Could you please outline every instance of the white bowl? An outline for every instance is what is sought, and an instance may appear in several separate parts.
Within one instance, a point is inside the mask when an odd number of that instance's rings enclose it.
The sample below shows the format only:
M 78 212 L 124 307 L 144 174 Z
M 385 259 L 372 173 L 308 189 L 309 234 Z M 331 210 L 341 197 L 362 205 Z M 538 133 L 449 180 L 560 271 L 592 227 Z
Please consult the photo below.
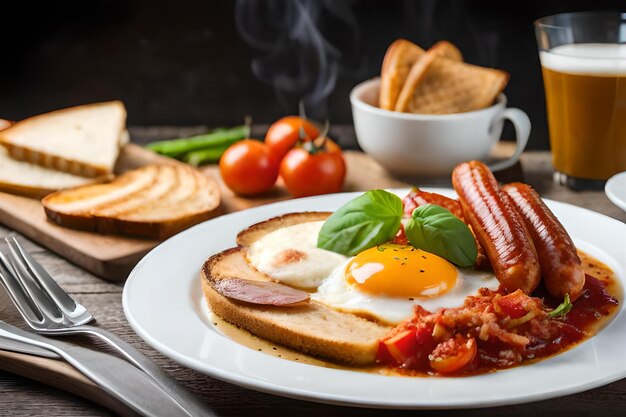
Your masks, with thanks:
M 530 130 L 530 121 L 525 113 L 518 109 L 506 108 L 506 98 L 502 93 L 493 106 L 480 110 L 462 113 L 439 115 L 415 114 L 383 110 L 377 107 L 380 82 L 379 78 L 373 78 L 354 87 L 350 95 L 355 129 L 358 142 L 362 149 L 389 171 L 395 175 L 420 177 L 449 175 L 454 167 L 461 162 L 469 160 L 487 160 L 491 150 L 500 137 L 505 119 L 511 120 L 515 127 L 518 145 L 515 154 L 508 159 L 489 166 L 494 170 L 503 169 L 514 165 L 526 146 Z

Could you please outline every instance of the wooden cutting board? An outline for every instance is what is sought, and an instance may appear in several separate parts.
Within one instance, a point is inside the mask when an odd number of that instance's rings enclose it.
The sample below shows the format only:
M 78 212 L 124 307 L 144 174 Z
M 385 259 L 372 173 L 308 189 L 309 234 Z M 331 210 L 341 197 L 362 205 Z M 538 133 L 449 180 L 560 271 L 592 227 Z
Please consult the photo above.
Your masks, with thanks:
M 159 243 L 159 241 L 113 235 L 103 235 L 64 228 L 48 221 L 39 200 L 27 198 L 0 192 L 0 222 L 10 228 L 17 231 L 81 267 L 104 279 L 120 282 L 125 280 L 131 270 L 142 257 Z M 346 151 L 347 175 L 344 191 L 360 191 L 376 188 L 387 188 L 406 187 L 413 183 L 424 185 L 450 186 L 450 179 L 399 179 L 391 177 L 381 166 L 364 153 L 355 151 Z M 239 197 L 230 191 L 220 180 L 218 167 L 214 165 L 203 168 L 203 172 L 216 178 L 220 184 L 222 195 L 220 210 L 215 210 L 215 215 L 231 212 L 291 198 L 280 182 L 272 190 L 263 196 L 252 198 Z M 116 167 L 116 172 L 119 173 L 153 163 L 179 163 L 168 158 L 162 157 L 133 144 L 124 146 Z M 493 155 L 511 155 L 514 145 L 502 142 Z M 515 170 L 519 171 L 519 165 Z

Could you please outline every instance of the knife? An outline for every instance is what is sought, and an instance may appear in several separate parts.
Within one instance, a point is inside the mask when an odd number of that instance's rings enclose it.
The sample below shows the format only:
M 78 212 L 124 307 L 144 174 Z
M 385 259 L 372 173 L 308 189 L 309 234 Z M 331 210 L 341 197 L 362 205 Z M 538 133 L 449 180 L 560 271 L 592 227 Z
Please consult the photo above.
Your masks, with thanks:
M 30 345 L 22 342 L 18 342 L 11 340 L 0 338 L 0 350 L 8 351 L 25 354 L 53 359 L 60 359 L 58 355 L 51 351 L 35 346 Z
M 18 342 L 11 344 L 14 349 L 24 349 L 23 345 L 26 344 L 36 349 L 28 348 L 32 352 L 41 353 L 40 348 L 55 354 L 64 359 L 109 394 L 118 399 L 136 412 L 148 416 L 190 416 L 188 412 L 176 402 L 148 376 L 129 363 L 111 355 L 27 332 L 0 321 L 0 338 L 5 342 Z

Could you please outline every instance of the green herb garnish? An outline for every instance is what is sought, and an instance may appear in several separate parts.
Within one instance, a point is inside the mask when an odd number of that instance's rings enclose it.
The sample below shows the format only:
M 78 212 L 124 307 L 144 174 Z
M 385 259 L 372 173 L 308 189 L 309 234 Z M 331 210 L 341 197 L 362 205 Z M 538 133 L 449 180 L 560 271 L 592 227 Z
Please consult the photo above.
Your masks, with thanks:
M 353 256 L 367 249 L 392 240 L 400 228 L 403 206 L 401 199 L 394 194 L 383 190 L 371 190 L 350 201 L 330 216 L 324 224 L 318 236 L 317 247 L 328 250 L 348 256 Z
M 562 303 L 554 309 L 551 312 L 547 313 L 548 317 L 553 318 L 560 317 L 565 315 L 572 309 L 573 305 L 570 301 L 569 294 L 566 293 L 564 299 L 563 303 Z
M 411 218 L 405 228 L 406 235 L 410 243 L 415 247 L 437 255 L 461 267 L 468 267 L 474 265 L 477 257 L 477 246 L 473 235 L 466 224 L 448 210 L 438 205 L 428 204 L 419 207 L 414 210 Z

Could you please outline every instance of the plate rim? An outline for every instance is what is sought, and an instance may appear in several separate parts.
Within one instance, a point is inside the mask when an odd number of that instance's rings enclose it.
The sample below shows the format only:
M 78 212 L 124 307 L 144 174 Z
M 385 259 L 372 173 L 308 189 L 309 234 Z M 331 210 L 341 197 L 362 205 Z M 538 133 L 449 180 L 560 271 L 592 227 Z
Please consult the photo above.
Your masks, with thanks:
M 452 409 L 492 407 L 525 403 L 564 396 L 605 385 L 626 377 L 626 366 L 591 382 L 581 385 L 574 385 L 566 389 L 558 388 L 530 395 L 526 394 L 498 399 L 490 399 L 484 402 L 478 401 L 472 403 L 451 401 L 444 403 L 438 401 L 404 402 L 384 403 L 377 399 L 348 398 L 344 395 L 323 394 L 265 382 L 254 378 L 239 375 L 235 376 L 215 366 L 199 370 L 193 360 L 171 348 L 145 331 L 133 315 L 129 299 L 130 289 L 133 281 L 145 263 L 149 262 L 162 246 L 184 238 L 187 234 L 191 235 L 193 230 L 209 222 L 219 220 L 224 221 L 233 216 L 244 216 L 246 212 L 262 209 L 287 206 L 295 201 L 314 200 L 321 196 L 317 196 L 292 200 L 281 201 L 223 215 L 199 224 L 164 241 L 144 256 L 131 272 L 124 286 L 122 301 L 124 314 L 131 327 L 142 340 L 161 353 L 184 366 L 219 380 L 257 391 L 289 398 L 321 403 L 357 407 L 387 409 Z M 549 204 L 563 205 L 584 211 L 586 215 L 600 216 L 603 221 L 610 221 L 625 227 L 622 222 L 589 209 L 548 199 L 543 199 Z M 439 187 L 422 187 L 427 191 L 449 194 L 454 193 L 454 189 Z M 623 304 L 609 325 L 619 320 L 626 320 Z M 338 370 L 277 359 L 282 362 L 334 371 Z M 387 190 L 401 195 L 405 194 L 409 188 L 393 188 Z M 363 192 L 340 193 L 322 196 L 329 197 L 355 195 Z M 626 289 L 625 278 L 621 276 L 622 284 Z M 233 343 L 240 345 L 224 336 L 219 335 Z M 584 341 L 583 344 L 595 339 L 595 337 Z M 201 292 L 199 282 L 196 289 Z M 568 351 L 556 356 L 567 355 Z
M 625 212 L 626 212 L 626 171 L 614 175 L 608 179 L 605 185 L 604 190 L 606 195 L 609 200 L 619 208 Z M 615 190 L 617 186 L 618 181 L 621 181 L 625 187 L 624 195 L 622 196 L 618 195 Z

